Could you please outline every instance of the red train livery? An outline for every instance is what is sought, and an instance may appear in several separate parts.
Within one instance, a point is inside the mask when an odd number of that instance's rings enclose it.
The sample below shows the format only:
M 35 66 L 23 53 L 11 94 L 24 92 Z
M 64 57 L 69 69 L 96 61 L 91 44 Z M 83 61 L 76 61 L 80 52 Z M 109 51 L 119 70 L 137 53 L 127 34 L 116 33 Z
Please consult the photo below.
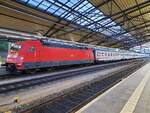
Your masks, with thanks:
M 79 44 L 69 43 L 66 42 L 62 43 L 62 41 L 58 41 L 54 40 L 42 39 L 44 40 L 29 40 L 15 43 L 10 46 L 10 50 L 9 50 L 6 62 L 6 68 L 7 70 L 12 72 L 18 70 L 20 71 L 28 69 L 33 69 L 50 67 L 67 65 L 82 64 L 90 63 L 94 63 L 94 58 L 93 51 L 92 49 L 85 46 Z
M 36 69 L 45 68 L 49 68 L 57 66 L 71 65 L 80 64 L 86 64 L 97 63 L 103 61 L 111 61 L 120 60 L 140 58 L 149 57 L 149 55 L 140 53 L 136 53 L 131 51 L 119 50 L 119 51 L 113 48 L 95 47 L 91 45 L 84 44 L 67 41 L 60 40 L 54 39 L 45 39 L 37 40 L 39 39 L 35 40 L 29 40 L 18 42 L 11 44 L 6 61 L 6 70 L 10 72 L 12 72 L 28 70 L 32 69 L 32 70 Z

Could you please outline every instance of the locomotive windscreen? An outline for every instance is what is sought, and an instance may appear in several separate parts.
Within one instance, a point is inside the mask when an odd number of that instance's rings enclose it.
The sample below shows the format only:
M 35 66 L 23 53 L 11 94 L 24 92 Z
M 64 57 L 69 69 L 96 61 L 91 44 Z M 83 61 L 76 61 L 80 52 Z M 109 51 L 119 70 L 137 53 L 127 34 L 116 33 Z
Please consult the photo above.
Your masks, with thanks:
M 10 45 L 10 50 L 17 51 L 19 51 L 21 49 L 21 45 L 13 43 Z

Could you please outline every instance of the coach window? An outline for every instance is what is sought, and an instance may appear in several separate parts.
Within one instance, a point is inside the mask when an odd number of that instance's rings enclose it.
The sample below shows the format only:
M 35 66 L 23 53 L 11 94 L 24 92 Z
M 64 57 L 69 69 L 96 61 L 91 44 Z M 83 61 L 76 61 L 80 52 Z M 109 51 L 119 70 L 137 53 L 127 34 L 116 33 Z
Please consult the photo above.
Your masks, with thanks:
M 31 52 L 35 52 L 35 47 L 33 46 L 31 47 L 30 47 L 28 51 Z

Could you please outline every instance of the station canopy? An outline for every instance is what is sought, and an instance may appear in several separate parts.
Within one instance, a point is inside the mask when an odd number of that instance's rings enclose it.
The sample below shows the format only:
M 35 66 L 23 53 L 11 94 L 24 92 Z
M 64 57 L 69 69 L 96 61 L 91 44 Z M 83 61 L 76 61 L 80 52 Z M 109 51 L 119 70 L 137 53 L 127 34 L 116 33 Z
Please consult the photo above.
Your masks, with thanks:
M 2 0 L 0 3 L 0 27 L 2 30 L 6 29 L 24 32 L 30 33 L 34 33 L 37 31 L 41 30 L 44 36 L 64 39 L 77 41 L 78 42 L 89 43 L 97 45 L 100 45 L 112 47 L 117 47 L 121 48 L 128 49 L 135 46 L 140 45 L 150 40 L 150 4 L 149 0 Z

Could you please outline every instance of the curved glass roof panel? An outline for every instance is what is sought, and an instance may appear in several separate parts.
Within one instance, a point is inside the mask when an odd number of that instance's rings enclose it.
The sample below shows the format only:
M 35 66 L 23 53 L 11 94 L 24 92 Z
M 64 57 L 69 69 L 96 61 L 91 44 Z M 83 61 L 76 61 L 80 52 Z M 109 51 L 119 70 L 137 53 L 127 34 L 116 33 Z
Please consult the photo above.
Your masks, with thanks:
M 71 22 L 79 25 L 82 27 L 90 29 L 93 31 L 99 32 L 111 38 L 113 38 L 119 40 L 125 40 L 123 39 L 131 40 L 133 40 L 129 42 L 133 42 L 137 40 L 136 39 L 130 35 L 124 34 L 117 36 L 117 34 L 121 32 L 125 32 L 123 28 L 122 28 L 110 18 L 109 18 L 102 13 L 104 12 L 102 12 L 94 6 L 87 0 L 15 0 L 17 1 L 24 4 L 25 5 L 35 8 L 38 10 L 41 10 L 54 15 Z

